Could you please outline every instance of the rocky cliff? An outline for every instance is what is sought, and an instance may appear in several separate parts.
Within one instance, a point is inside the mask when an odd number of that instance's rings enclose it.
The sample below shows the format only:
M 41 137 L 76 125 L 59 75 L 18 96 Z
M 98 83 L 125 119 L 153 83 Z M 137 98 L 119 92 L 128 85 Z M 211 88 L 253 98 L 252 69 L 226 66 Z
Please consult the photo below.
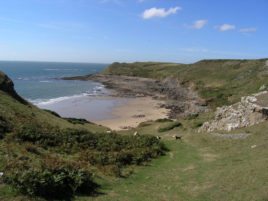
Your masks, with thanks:
M 264 91 L 250 96 L 241 97 L 241 101 L 235 104 L 228 106 L 219 107 L 216 111 L 214 120 L 209 122 L 205 122 L 198 132 L 205 132 L 203 131 L 211 132 L 217 130 L 224 130 L 229 131 L 235 129 L 254 125 L 264 121 L 268 119 L 268 91 Z
M 0 71 L 0 90 L 6 93 L 14 98 L 18 101 L 24 104 L 28 104 L 27 101 L 26 101 L 21 97 L 17 94 L 14 88 L 14 83 L 12 81 L 7 75 Z

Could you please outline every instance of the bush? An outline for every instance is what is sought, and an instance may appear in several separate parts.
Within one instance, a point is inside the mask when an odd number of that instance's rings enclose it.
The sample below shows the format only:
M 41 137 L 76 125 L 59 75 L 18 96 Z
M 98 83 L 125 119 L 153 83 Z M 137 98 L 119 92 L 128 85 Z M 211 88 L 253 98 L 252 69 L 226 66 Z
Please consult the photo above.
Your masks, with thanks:
M 9 124 L 4 118 L 0 116 L 0 139 L 3 139 L 5 135 L 5 133 L 9 132 L 11 129 L 10 125 Z
M 173 122 L 173 120 L 166 118 L 162 118 L 164 119 L 158 119 L 154 122 L 161 122 L 159 123 L 168 122 Z
M 158 132 L 165 132 L 173 129 L 177 127 L 180 127 L 181 125 L 181 123 L 176 121 L 175 122 L 171 122 L 165 125 L 158 128 Z
M 90 122 L 85 119 L 70 118 L 64 118 L 64 119 L 73 124 L 82 124 L 80 125 L 89 124 L 94 124 Z
M 43 197 L 47 199 L 68 199 L 74 196 L 75 193 L 89 194 L 94 192 L 98 186 L 92 181 L 92 175 L 87 171 L 77 166 L 77 164 L 71 163 L 65 163 L 56 159 L 47 159 L 42 162 L 40 166 L 34 166 L 34 163 L 30 164 L 23 161 L 14 160 L 7 165 L 4 176 L 4 182 L 13 186 L 22 193 L 33 196 L 38 196 Z
M 33 143 L 48 148 L 55 148 L 60 153 L 70 154 L 79 153 L 81 160 L 88 162 L 92 165 L 102 169 L 99 167 L 112 166 L 116 166 L 119 168 L 111 168 L 116 170 L 129 165 L 139 165 L 160 155 L 163 155 L 166 150 L 164 146 L 156 137 L 147 135 L 141 136 L 133 136 L 119 135 L 115 133 L 108 134 L 104 133 L 97 134 L 91 133 L 86 130 L 68 129 L 69 130 L 47 129 L 43 129 L 38 127 L 26 126 L 21 129 L 16 135 L 22 143 Z M 36 150 L 32 147 L 28 145 L 27 151 L 36 154 Z M 115 173 L 116 176 L 118 173 Z
M 45 111 L 57 117 L 61 118 L 61 116 L 57 113 L 53 111 L 46 109 L 42 109 Z

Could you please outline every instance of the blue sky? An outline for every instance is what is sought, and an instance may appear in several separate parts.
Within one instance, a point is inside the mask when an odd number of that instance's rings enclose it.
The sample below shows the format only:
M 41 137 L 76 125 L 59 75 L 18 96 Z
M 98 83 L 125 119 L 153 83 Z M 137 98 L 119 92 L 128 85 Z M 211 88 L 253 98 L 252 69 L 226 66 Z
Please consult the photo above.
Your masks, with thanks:
M 268 58 L 268 11 L 268 0 L 138 0 L 0 0 L 0 60 L 25 60 L 46 61 L 91 62 L 109 63 L 116 61 L 124 62 L 141 61 L 166 61 L 188 63 L 203 59 L 220 58 Z

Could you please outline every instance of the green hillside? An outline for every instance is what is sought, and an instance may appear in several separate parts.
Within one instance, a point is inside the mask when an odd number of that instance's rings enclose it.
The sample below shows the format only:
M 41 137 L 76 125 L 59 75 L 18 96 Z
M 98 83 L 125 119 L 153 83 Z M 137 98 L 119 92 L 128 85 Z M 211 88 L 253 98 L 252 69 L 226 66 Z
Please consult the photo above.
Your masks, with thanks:
M 203 60 L 196 63 L 190 64 L 161 63 L 149 62 L 123 63 L 114 63 L 107 68 L 103 73 L 105 74 L 133 76 L 146 77 L 159 79 L 163 79 L 167 77 L 173 77 L 178 79 L 184 85 L 194 84 L 195 88 L 199 93 L 201 97 L 205 98 L 211 106 L 219 106 L 233 103 L 238 101 L 241 96 L 252 94 L 257 92 L 263 85 L 265 90 L 268 85 L 268 68 L 267 59 L 262 59 L 258 60 Z
M 100 178 L 110 177 L 114 178 L 119 177 L 126 177 L 134 166 L 146 164 L 152 159 L 164 154 L 167 150 L 162 143 L 155 137 L 147 135 L 143 136 L 129 136 L 119 135 L 113 132 L 106 133 L 110 129 L 79 119 L 64 119 L 52 112 L 41 110 L 21 98 L 14 90 L 12 81 L 4 74 L 0 72 L 0 171 L 2 175 L 0 177 L 0 200 L 36 200 L 36 196 L 40 199 L 46 199 L 51 200 L 55 198 L 63 200 L 69 200 L 78 195 L 84 195 L 91 196 L 98 193 L 101 188 L 98 182 Z

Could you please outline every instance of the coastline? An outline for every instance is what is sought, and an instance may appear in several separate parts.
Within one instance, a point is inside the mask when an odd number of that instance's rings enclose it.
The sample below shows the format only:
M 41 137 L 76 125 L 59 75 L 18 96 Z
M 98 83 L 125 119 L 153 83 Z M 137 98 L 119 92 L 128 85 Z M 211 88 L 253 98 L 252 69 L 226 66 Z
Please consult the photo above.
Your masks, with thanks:
M 136 127 L 142 122 L 152 120 L 156 120 L 162 118 L 168 118 L 169 110 L 160 106 L 164 104 L 164 101 L 156 100 L 149 96 L 143 97 L 122 97 L 118 96 L 111 91 L 110 95 L 82 96 L 75 96 L 68 99 L 62 99 L 61 101 L 45 104 L 37 104 L 37 106 L 43 109 L 51 110 L 57 113 L 63 117 L 76 118 L 82 118 L 99 125 L 103 126 L 108 127 L 113 130 L 124 130 Z
M 120 104 L 114 107 L 111 112 L 115 117 L 115 118 L 97 121 L 95 123 L 108 127 L 113 130 L 123 130 L 137 127 L 140 123 L 147 121 L 160 119 L 164 118 L 168 118 L 168 116 L 169 110 L 160 107 L 163 102 L 158 100 L 156 100 L 151 97 L 139 97 L 135 98 L 128 98 L 128 100 L 124 103 L 126 104 Z

